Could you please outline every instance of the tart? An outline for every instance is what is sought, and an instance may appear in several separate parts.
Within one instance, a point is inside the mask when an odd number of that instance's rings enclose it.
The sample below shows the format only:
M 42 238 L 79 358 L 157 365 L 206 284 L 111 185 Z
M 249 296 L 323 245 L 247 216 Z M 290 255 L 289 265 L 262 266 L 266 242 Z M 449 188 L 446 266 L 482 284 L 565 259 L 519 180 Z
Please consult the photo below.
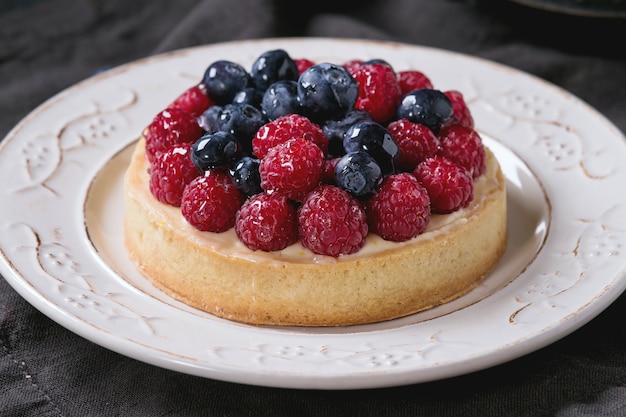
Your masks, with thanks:
M 362 193 L 340 186 L 343 180 L 335 163 L 335 176 L 329 180 L 323 173 L 323 164 L 302 162 L 305 169 L 318 169 L 313 185 L 288 191 L 262 180 L 260 190 L 239 197 L 239 201 L 220 217 L 220 229 L 212 231 L 195 224 L 185 213 L 185 201 L 193 178 L 215 178 L 227 171 L 221 162 L 199 153 L 198 140 L 178 142 L 176 155 L 190 155 L 196 169 L 189 168 L 190 175 L 181 187 L 187 194 L 171 200 L 174 181 L 167 178 L 167 192 L 163 191 L 164 175 L 157 173 L 159 161 L 167 152 L 155 152 L 149 127 L 137 143 L 125 177 L 125 242 L 129 256 L 144 276 L 164 292 L 183 303 L 222 318 L 255 325 L 308 326 L 342 326 L 379 322 L 405 316 L 449 302 L 476 287 L 497 264 L 506 248 L 507 230 L 505 181 L 495 155 L 480 142 L 471 149 L 478 156 L 479 168 L 462 167 L 461 185 L 468 190 L 453 208 L 441 206 L 427 185 L 434 174 L 420 175 L 417 166 L 397 172 L 401 162 L 397 154 L 404 149 L 400 139 L 393 141 L 399 151 L 389 152 L 390 146 L 386 144 L 384 157 L 391 158 L 391 168 L 381 168 L 380 178 Z M 282 196 L 293 209 L 297 231 L 281 235 L 281 245 L 258 248 L 242 237 L 250 232 L 243 206 L 259 195 Z M 428 212 L 421 211 L 418 226 L 402 223 L 415 212 L 415 204 L 397 203 L 408 214 L 385 225 L 387 214 L 373 215 L 379 206 L 388 207 L 386 200 L 373 204 L 375 197 L 383 196 L 385 184 L 389 178 L 400 178 L 425 195 Z M 304 221 L 304 206 L 312 210 L 309 197 L 323 187 L 332 189 L 335 195 L 347 195 L 356 212 L 343 218 L 329 216 L 323 208 Z M 324 245 L 307 227 L 320 229 L 320 217 L 337 229 L 344 223 L 361 221 L 349 232 L 351 245 Z M 453 108 L 459 97 L 449 103 L 451 115 L 428 127 L 437 136 L 447 135 L 451 125 L 467 124 L 463 129 L 476 133 L 467 123 L 467 108 Z M 247 148 L 261 153 L 251 140 L 227 158 L 230 165 Z M 341 159 L 343 155 L 329 155 L 328 144 L 309 139 L 322 149 L 322 160 Z M 398 128 L 389 122 L 373 121 L 395 135 Z M 441 144 L 428 159 L 443 158 L 446 147 Z M 209 92 L 202 109 L 227 105 L 213 103 Z M 283 146 L 275 144 L 263 151 L 265 159 L 271 159 L 275 148 Z M 458 192 L 454 189 L 442 197 L 448 204 Z M 321 125 L 319 114 L 310 113 L 310 119 Z M 287 152 L 305 152 L 292 143 Z M 261 177 L 271 170 L 261 163 Z M 176 166 L 176 180 L 181 182 L 181 169 Z M 401 119 L 404 124 L 409 117 L 405 107 Z M 360 106 L 356 95 L 349 106 Z M 394 107 L 405 94 L 397 94 Z M 210 81 L 205 79 L 201 85 L 205 90 Z M 385 120 L 393 117 L 383 111 Z M 222 146 L 218 157 L 225 157 Z M 374 63 L 378 69 L 387 64 Z M 223 134 L 218 143 L 225 144 Z M 205 127 L 203 137 L 210 134 Z M 372 101 L 363 100 L 364 107 Z M 448 165 L 462 165 L 464 161 Z

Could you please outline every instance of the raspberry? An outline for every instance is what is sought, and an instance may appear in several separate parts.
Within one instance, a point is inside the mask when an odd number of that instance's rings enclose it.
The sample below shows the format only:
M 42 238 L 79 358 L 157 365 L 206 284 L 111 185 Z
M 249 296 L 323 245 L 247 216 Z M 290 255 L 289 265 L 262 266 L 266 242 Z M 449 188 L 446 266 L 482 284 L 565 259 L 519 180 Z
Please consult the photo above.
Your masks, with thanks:
M 439 140 L 432 130 L 426 126 L 421 124 L 411 122 L 406 119 L 400 119 L 390 123 L 387 128 L 394 138 L 400 150 L 398 163 L 397 165 L 400 171 L 409 172 L 413 171 L 419 163 L 429 157 L 433 156 L 437 152 L 439 144 Z
M 430 79 L 423 73 L 419 71 L 415 70 L 407 70 L 398 72 L 397 76 L 401 91 L 403 95 L 415 90 L 420 89 L 434 89 L 433 85 Z
M 236 213 L 245 200 L 245 196 L 236 188 L 227 172 L 215 169 L 208 171 L 204 175 L 196 177 L 185 187 L 182 195 L 181 210 L 183 217 L 198 230 L 219 233 L 234 227 Z
M 411 173 L 400 173 L 386 177 L 380 187 L 379 192 L 366 201 L 366 209 L 370 229 L 386 240 L 399 242 L 409 240 L 423 232 L 426 228 L 430 220 L 430 200 L 427 191 Z
M 202 113 L 215 104 L 207 95 L 206 87 L 202 84 L 198 84 L 189 88 L 176 98 L 167 108 L 169 110 L 174 108 L 182 110 L 196 117 L 200 116 Z
M 352 197 L 344 190 L 338 187 L 330 185 L 320 185 L 308 194 L 298 210 L 299 235 L 302 245 L 317 254 L 326 255 L 335 257 L 356 252 L 363 246 L 368 232 L 367 218 L 364 210 L 360 203 Z
M 200 174 L 200 173 L 194 165 L 190 157 L 191 148 L 192 144 L 188 143 L 170 145 L 165 151 L 158 154 L 150 170 L 150 175 L 149 188 L 154 197 L 160 202 L 174 206 L 180 206 L 183 193 L 185 186 Z
M 473 200 L 473 180 L 470 173 L 463 167 L 441 156 L 435 156 L 426 160 L 417 166 L 413 173 L 421 184 L 425 187 L 428 192 L 431 203 L 431 210 L 434 212 L 444 214 L 450 213 L 468 205 Z
M 271 148 L 265 157 L 261 160 L 259 168 L 262 189 L 268 192 L 278 192 L 293 200 L 300 201 L 310 191 L 317 186 L 321 179 L 324 162 L 323 151 L 312 142 L 303 138 L 295 138 Z
M 259 193 L 246 200 L 236 214 L 235 230 L 238 237 L 247 247 L 253 250 L 274 251 L 283 249 L 297 241 L 298 237 L 298 232 L 296 208 L 285 196 L 275 193 Z
M 352 74 L 362 65 L 363 65 L 364 61 L 359 59 L 355 59 L 346 62 L 341 65 L 345 68 Z
M 481 138 L 475 130 L 459 124 L 454 124 L 444 128 L 439 134 L 440 142 L 440 148 L 438 154 L 447 158 L 459 164 L 467 169 L 475 180 L 486 171 L 486 157 Z
M 453 115 L 452 122 L 461 124 L 469 128 L 474 128 L 474 120 L 461 92 L 454 90 L 450 90 L 443 93 L 448 97 L 452 104 L 453 110 Z
M 354 108 L 366 110 L 372 117 L 376 121 L 380 123 L 386 122 L 394 117 L 397 105 L 402 95 L 402 93 L 396 75 L 393 70 L 389 65 L 378 63 L 373 64 L 365 64 L 361 65 L 352 72 L 353 77 L 359 84 L 359 94 Z
M 336 184 L 335 175 L 335 170 L 338 163 L 341 159 L 340 157 L 333 157 L 335 158 L 325 159 L 324 161 L 323 170 L 321 179 L 323 183 L 330 184 Z
M 192 143 L 201 137 L 204 132 L 197 122 L 196 117 L 179 108 L 172 108 L 158 113 L 149 126 L 144 130 L 143 135 L 146 141 L 146 154 L 149 162 L 153 162 L 156 156 L 171 145 L 182 143 Z
M 301 74 L 307 69 L 315 64 L 314 62 L 308 59 L 304 58 L 298 58 L 300 59 L 295 59 L 299 74 Z
M 259 128 L 252 141 L 253 153 L 260 159 L 266 155 L 269 149 L 292 138 L 299 137 L 309 140 L 317 145 L 323 151 L 324 155 L 328 152 L 328 146 L 329 142 L 327 138 L 324 134 L 321 127 L 303 115 L 295 114 L 290 114 L 278 118 L 265 124 Z

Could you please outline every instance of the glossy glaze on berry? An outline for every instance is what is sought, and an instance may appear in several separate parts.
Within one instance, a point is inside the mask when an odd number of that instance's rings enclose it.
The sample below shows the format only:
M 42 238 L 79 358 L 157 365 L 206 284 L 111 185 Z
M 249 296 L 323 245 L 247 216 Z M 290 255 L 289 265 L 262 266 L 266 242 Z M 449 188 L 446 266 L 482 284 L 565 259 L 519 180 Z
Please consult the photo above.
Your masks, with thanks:
M 399 81 L 396 74 L 391 66 L 383 61 L 379 60 L 365 62 L 352 71 L 353 76 L 359 85 L 359 95 L 354 107 L 367 111 L 372 117 L 376 121 L 380 123 L 386 123 L 394 118 L 396 111 L 398 101 L 402 95 Z
M 427 125 L 436 135 L 442 127 L 453 115 L 453 110 L 451 102 L 445 94 L 439 90 L 427 89 L 419 89 L 411 92 L 403 96 L 397 109 L 397 119 L 405 118 L 415 123 Z
M 309 193 L 298 210 L 298 222 L 302 245 L 315 253 L 334 257 L 357 252 L 364 244 L 368 233 L 367 216 L 361 204 L 356 201 L 342 188 L 330 185 L 321 185 Z
M 358 150 L 347 153 L 339 159 L 335 166 L 334 173 L 334 183 L 347 190 L 352 195 L 359 199 L 364 199 L 373 195 L 377 192 L 379 186 L 383 179 L 383 172 L 378 164 L 370 154 L 363 150 Z
M 260 90 L 266 90 L 269 86 L 275 82 L 283 80 L 289 80 L 296 81 L 299 76 L 298 67 L 296 63 L 285 50 L 279 49 L 264 52 L 256 59 L 252 66 L 250 74 L 256 88 Z
M 282 80 L 274 83 L 269 86 L 263 95 L 260 106 L 263 112 L 269 120 L 274 120 L 282 116 L 290 114 L 297 114 L 301 113 L 301 106 L 298 98 L 297 83 L 291 80 Z
M 237 93 L 242 90 L 251 85 L 251 78 L 248 72 L 239 64 L 230 61 L 220 60 L 209 65 L 205 72 L 202 83 L 206 87 L 208 96 L 218 105 L 223 105 L 231 102 Z
M 242 148 L 248 153 L 251 149 L 251 142 L 258 129 L 267 122 L 267 119 L 261 110 L 248 104 L 231 104 L 223 106 L 217 117 L 217 130 L 231 133 L 239 140 Z
M 251 156 L 243 156 L 242 158 L 236 161 L 230 166 L 229 173 L 236 188 L 241 192 L 247 196 L 251 196 L 263 192 L 259 170 L 260 160 Z
M 230 229 L 235 225 L 236 212 L 245 200 L 245 196 L 235 186 L 226 172 L 219 170 L 210 170 L 204 175 L 195 177 L 184 189 L 181 201 L 181 212 L 186 221 L 200 231 L 220 233 Z
M 330 63 L 320 63 L 309 68 L 303 72 L 298 81 L 298 95 L 300 103 L 306 110 L 306 114 L 316 122 L 333 119 L 343 118 L 354 106 L 358 97 L 358 84 L 344 66 Z
M 252 106 L 257 108 L 261 108 L 261 103 L 263 99 L 264 92 L 254 87 L 247 87 L 237 92 L 233 98 L 232 103 L 237 104 L 248 104 Z
M 399 158 L 399 148 L 393 136 L 387 129 L 377 122 L 371 121 L 363 121 L 355 124 L 350 127 L 344 136 L 343 145 L 346 152 L 354 152 L 360 150 L 367 152 L 377 162 L 384 174 L 389 174 L 395 171 Z
M 343 141 L 346 133 L 351 126 L 359 122 L 366 121 L 373 121 L 371 115 L 365 111 L 360 109 L 353 109 L 346 114 L 343 118 L 335 120 L 335 119 L 328 120 L 323 123 L 322 128 L 323 133 L 327 138 L 329 142 L 329 148 L 328 152 L 330 157 L 339 156 L 346 152 L 343 146 Z
M 197 168 L 202 171 L 207 171 L 216 167 L 225 165 L 231 162 L 241 156 L 242 150 L 240 143 L 232 133 L 223 131 L 219 131 L 212 133 L 208 133 L 204 135 L 194 143 L 192 147 L 191 156 L 192 161 Z
M 254 195 L 245 201 L 236 213 L 235 231 L 240 240 L 248 247 L 253 250 L 274 251 L 283 249 L 297 241 L 298 237 L 298 231 L 296 207 L 287 197 L 278 193 L 260 193 Z

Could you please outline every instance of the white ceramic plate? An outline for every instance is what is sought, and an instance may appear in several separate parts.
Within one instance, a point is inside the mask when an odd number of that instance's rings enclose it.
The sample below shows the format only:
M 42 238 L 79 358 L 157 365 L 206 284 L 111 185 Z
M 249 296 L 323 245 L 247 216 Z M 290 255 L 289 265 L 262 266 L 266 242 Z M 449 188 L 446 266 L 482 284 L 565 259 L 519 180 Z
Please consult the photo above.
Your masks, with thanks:
M 620 295 L 626 286 L 626 198 L 620 191 L 626 181 L 626 146 L 623 135 L 597 112 L 570 94 L 527 74 L 483 60 L 444 51 L 407 45 L 351 40 L 317 39 L 277 39 L 228 43 L 183 50 L 135 62 L 95 76 L 55 96 L 31 113 L 3 140 L 0 150 L 0 270 L 7 281 L 30 303 L 66 328 L 106 348 L 151 364 L 194 375 L 249 384 L 295 388 L 336 389 L 383 387 L 429 381 L 467 373 L 508 361 L 552 343 L 590 321 Z M 130 264 L 123 247 L 121 230 L 123 213 L 121 181 L 133 142 L 155 114 L 188 87 L 200 80 L 205 67 L 216 59 L 228 59 L 249 66 L 262 51 L 284 47 L 292 56 L 339 63 L 352 59 L 384 58 L 399 69 L 415 68 L 427 73 L 438 89 L 462 91 L 470 105 L 479 131 L 501 162 L 507 180 L 510 235 L 506 255 L 482 286 L 457 301 L 410 317 L 373 325 L 333 328 L 287 328 L 247 326 L 219 319 L 174 301 L 150 285 Z

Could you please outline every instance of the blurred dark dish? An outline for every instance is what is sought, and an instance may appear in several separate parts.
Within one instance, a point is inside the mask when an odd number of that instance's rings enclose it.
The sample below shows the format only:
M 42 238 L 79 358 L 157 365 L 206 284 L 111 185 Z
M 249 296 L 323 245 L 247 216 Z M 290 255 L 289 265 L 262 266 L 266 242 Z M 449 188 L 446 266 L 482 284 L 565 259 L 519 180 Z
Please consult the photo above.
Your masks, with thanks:
M 535 44 L 559 49 L 566 52 L 611 58 L 623 59 L 626 55 L 626 49 L 622 47 L 621 40 L 626 38 L 626 0 L 469 0 L 481 12 L 495 18 L 506 26 L 504 27 L 518 37 Z
M 626 0 L 509 0 L 511 1 L 526 6 L 553 12 L 592 17 L 613 18 L 626 18 Z

